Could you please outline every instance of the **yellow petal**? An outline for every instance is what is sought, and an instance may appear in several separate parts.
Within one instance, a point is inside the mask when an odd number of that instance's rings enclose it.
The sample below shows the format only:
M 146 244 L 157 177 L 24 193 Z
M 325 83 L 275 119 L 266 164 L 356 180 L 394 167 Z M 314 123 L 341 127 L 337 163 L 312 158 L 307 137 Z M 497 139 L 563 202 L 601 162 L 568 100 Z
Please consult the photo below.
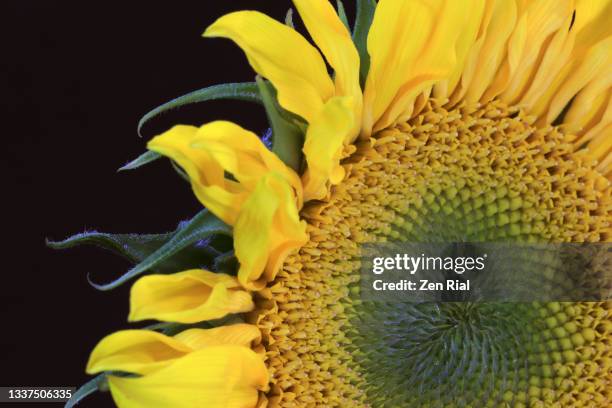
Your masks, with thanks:
M 605 14 L 607 8 L 609 13 L 611 4 L 610 0 L 576 0 L 576 16 L 573 29 L 578 32 L 582 31 L 586 26 L 590 24 L 596 19 Z M 608 19 L 611 14 L 608 14 Z
M 223 37 L 233 40 L 245 53 L 251 65 L 255 71 L 272 82 L 277 91 L 280 105 L 310 122 L 323 106 L 324 102 L 334 94 L 334 86 L 329 76 L 324 62 L 318 51 L 293 29 L 261 13 L 254 11 L 239 11 L 222 16 L 205 31 L 204 37 Z
M 501 99 L 510 104 L 514 103 L 524 93 L 529 82 L 540 67 L 539 59 L 550 40 L 558 31 L 567 32 L 573 11 L 573 0 L 542 0 L 528 3 L 522 16 L 525 22 L 525 34 L 524 43 L 520 45 L 521 53 L 517 55 L 518 61 L 507 85 L 501 95 Z
M 486 26 L 486 33 L 482 47 L 478 55 L 474 70 L 473 79 L 466 91 L 465 100 L 471 103 L 479 101 L 487 88 L 489 87 L 505 55 L 507 41 L 513 30 L 516 22 L 517 14 L 517 9 L 516 2 L 511 0 L 498 0 L 494 2 L 490 23 Z
M 527 17 L 524 13 L 523 7 L 517 7 L 517 13 L 516 22 L 505 46 L 505 54 L 500 66 L 497 70 L 497 72 L 481 99 L 483 101 L 489 101 L 504 91 L 517 69 L 527 41 L 528 21 Z
M 563 83 L 552 99 L 550 105 L 546 118 L 548 123 L 554 120 L 577 93 L 591 82 L 596 82 L 600 77 L 604 77 L 604 83 L 610 74 L 610 66 L 612 66 L 612 35 L 591 47 L 580 62 L 574 66 L 574 70 L 568 74 Z
M 214 121 L 199 128 L 183 126 L 178 126 L 151 140 L 148 145 L 150 149 L 170 157 L 182 166 L 190 177 L 193 189 L 200 202 L 223 221 L 231 225 L 235 223 L 242 204 L 262 176 L 273 171 L 285 178 L 293 188 L 299 205 L 301 207 L 302 188 L 299 177 L 274 154 L 270 152 L 256 135 L 231 122 L 223 121 Z M 226 178 L 226 172 L 231 174 L 237 181 Z
M 308 31 L 330 65 L 334 70 L 335 96 L 352 96 L 352 108 L 355 119 L 361 118 L 362 94 L 359 82 L 359 71 L 360 63 L 359 56 L 350 34 L 346 27 L 339 18 L 331 3 L 327 0 L 293 0 L 295 5 Z M 349 139 L 353 139 L 357 136 L 361 124 L 359 120 L 355 120 Z
M 479 54 L 482 50 L 486 40 L 487 34 L 489 28 L 495 11 L 498 6 L 498 0 L 485 1 L 480 21 L 480 25 L 474 33 L 475 37 L 471 45 L 465 54 L 465 62 L 463 66 L 458 64 L 453 73 L 448 81 L 451 88 L 456 78 L 457 83 L 454 90 L 450 91 L 450 96 L 449 101 L 451 105 L 454 105 L 463 99 L 471 83 L 474 79 L 475 71 L 477 67 Z M 466 33 L 458 41 L 458 55 L 460 50 L 469 38 Z M 457 79 L 458 74 L 461 77 Z
M 610 38 L 612 34 L 612 26 L 609 21 L 612 10 L 612 2 L 608 0 L 577 0 L 575 10 L 575 19 L 565 44 L 558 57 L 559 61 L 553 69 L 548 69 L 545 73 L 550 79 L 542 86 L 534 91 L 528 102 L 530 113 L 539 117 L 538 125 L 550 123 L 555 120 L 575 95 L 592 82 L 598 82 L 601 75 L 608 73 L 603 67 L 610 64 Z
M 299 202 L 301 202 L 302 186 L 298 175 L 291 169 L 284 164 L 280 158 L 266 147 L 258 136 L 231 122 L 223 121 L 216 121 L 201 127 L 192 142 L 193 147 L 207 151 L 213 160 L 221 166 L 225 172 L 231 173 L 247 191 L 252 191 L 260 178 L 269 172 L 275 172 L 282 176 L 295 190 Z
M 205 151 L 191 147 L 191 143 L 198 133 L 198 127 L 180 125 L 172 128 L 166 132 L 152 139 L 146 146 L 151 150 L 166 156 L 178 163 L 186 172 L 190 179 L 193 190 L 197 198 L 215 215 L 230 225 L 234 223 L 241 205 L 246 197 L 246 193 L 236 182 L 226 179 L 222 167 Z
M 286 256 L 292 251 L 303 245 L 307 240 L 304 222 L 300 221 L 297 207 L 290 187 L 282 177 L 275 173 L 270 173 L 262 178 L 252 194 L 244 204 L 242 210 L 234 228 L 234 246 L 236 255 L 240 263 L 238 278 L 241 284 L 249 290 L 261 289 L 268 282 L 274 278 Z
M 266 390 L 268 382 L 267 368 L 261 358 L 249 348 L 229 345 L 209 347 L 193 352 L 158 371 L 138 378 L 123 378 L 109 375 L 110 389 L 114 400 L 119 408 L 192 408 L 199 407 L 222 408 L 254 408 L 257 403 L 259 390 Z
M 586 153 L 592 158 L 598 161 L 597 170 L 606 175 L 610 172 L 611 159 L 612 153 L 612 125 L 609 125 L 603 129 L 601 133 L 594 137 L 588 144 Z
M 252 310 L 253 306 L 251 295 L 247 292 L 241 289 L 236 278 L 228 275 L 197 269 L 166 275 L 149 275 L 141 278 L 132 286 L 130 300 L 130 310 L 129 321 L 135 321 L 153 319 L 172 322 L 191 323 L 221 318 L 228 314 L 246 312 Z
M 481 26 L 485 9 L 485 0 L 470 0 L 462 2 L 452 1 L 446 3 L 438 18 L 436 30 L 437 37 L 433 40 L 433 44 L 443 44 L 454 43 L 454 47 L 455 55 L 452 70 L 444 81 L 444 92 L 439 92 L 434 88 L 434 96 L 445 99 L 449 97 L 454 91 L 463 73 L 466 60 L 475 43 L 476 37 Z M 443 26 L 446 30 L 442 29 Z
M 320 115 L 309 126 L 307 132 L 303 150 L 308 167 L 303 177 L 305 200 L 322 199 L 328 195 L 328 184 L 338 184 L 344 178 L 344 170 L 340 163 L 345 141 L 350 134 L 353 117 L 350 98 L 341 98 L 337 97 L 331 99 L 325 106 Z
M 612 70 L 608 69 L 587 85 L 576 95 L 563 119 L 564 127 L 567 133 L 582 135 L 586 133 L 592 128 L 601 124 L 605 117 L 605 112 L 609 105 L 612 92 Z
M 258 343 L 261 339 L 261 333 L 257 327 L 249 324 L 235 324 L 231 325 L 207 329 L 188 329 L 177 334 L 174 338 L 195 349 L 202 349 L 206 347 L 228 345 L 233 345 L 249 347 L 254 343 Z
M 537 102 L 542 96 L 547 94 L 552 95 L 557 86 L 552 86 L 556 76 L 566 65 L 570 57 L 575 40 L 575 31 L 568 29 L 572 20 L 572 16 L 569 16 L 564 24 L 564 28 L 557 31 L 553 36 L 549 44 L 546 48 L 541 61 L 538 66 L 531 84 L 518 103 L 519 106 L 523 107 L 531 113 L 537 115 L 541 113 L 536 111 L 534 108 Z
M 591 140 L 598 138 L 605 134 L 610 136 L 610 125 L 612 125 L 612 89 L 609 89 L 607 93 L 607 100 L 600 109 L 604 109 L 602 115 L 596 119 L 598 119 L 580 138 L 575 141 L 576 148 L 580 147 Z M 571 111 L 574 109 L 572 105 Z M 606 128 L 608 129 L 606 134 Z
M 124 330 L 109 335 L 101 340 L 92 352 L 86 370 L 90 374 L 106 371 L 122 371 L 137 374 L 148 374 L 166 366 L 176 359 L 184 356 L 193 351 L 191 347 L 173 338 L 154 331 L 144 330 Z
M 413 0 L 381 0 L 378 4 L 368 38 L 368 51 L 371 57 L 371 63 L 364 94 L 364 114 L 362 136 L 367 137 L 371 132 L 386 128 L 412 112 L 414 102 L 419 95 L 438 80 L 447 80 L 435 90 L 436 96 L 446 97 L 447 93 L 452 91 L 460 76 L 462 67 L 480 26 L 484 5 L 483 0 L 475 0 L 467 4 L 454 1 L 437 1 L 421 2 Z
M 362 131 L 362 137 L 368 137 L 377 121 L 389 107 L 401 87 L 410 80 L 407 76 L 417 62 L 418 55 L 427 45 L 428 36 L 434 23 L 434 11 L 429 7 L 421 2 L 406 0 L 381 0 L 377 5 L 367 41 L 367 47 L 370 58 L 370 66 L 364 93 Z
M 612 26 L 609 24 L 612 13 L 612 1 L 608 0 L 576 0 L 576 11 L 575 26 L 572 28 L 578 33 L 577 44 L 578 48 L 583 47 L 587 47 L 598 42 L 607 37 L 612 33 Z
M 596 169 L 607 178 L 612 180 L 612 88 L 608 88 L 605 92 L 601 94 L 593 105 L 587 105 L 585 109 L 598 111 L 596 112 L 586 112 L 585 117 L 592 117 L 584 133 L 573 142 L 576 149 L 584 148 L 583 152 L 590 158 L 597 161 L 597 165 Z M 588 94 L 588 88 L 584 88 L 586 89 L 578 95 L 572 105 L 568 113 L 582 110 L 583 106 L 578 104 L 587 102 L 582 98 L 585 90 Z M 566 126 L 572 126 L 571 118 L 564 121 L 571 120 Z M 576 118 L 577 122 L 581 118 Z

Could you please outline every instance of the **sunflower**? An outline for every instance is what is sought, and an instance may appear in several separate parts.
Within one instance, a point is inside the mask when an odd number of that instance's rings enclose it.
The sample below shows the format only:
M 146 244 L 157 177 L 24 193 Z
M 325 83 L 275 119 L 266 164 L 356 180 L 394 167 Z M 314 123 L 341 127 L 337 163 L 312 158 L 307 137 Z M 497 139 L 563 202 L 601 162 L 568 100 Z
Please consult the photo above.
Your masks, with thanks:
M 166 238 L 175 246 L 201 238 L 214 261 L 206 270 L 186 261 L 194 248 L 166 251 L 163 259 L 191 268 L 161 268 L 160 260 L 133 269 L 124 280 L 142 273 L 155 263 L 163 272 L 142 276 L 132 286 L 129 319 L 168 322 L 150 329 L 120 331 L 100 340 L 87 365 L 88 374 L 101 373 L 119 407 L 358 407 L 470 406 L 475 407 L 603 407 L 612 405 L 612 302 L 478 303 L 416 303 L 370 304 L 360 298 L 360 247 L 365 243 L 399 240 L 421 242 L 436 237 L 449 241 L 574 242 L 610 242 L 612 155 L 612 2 L 607 0 L 495 0 L 485 1 L 401 0 L 359 1 L 352 34 L 340 1 L 337 10 L 326 0 L 296 0 L 292 1 L 316 47 L 295 30 L 290 17 L 284 24 L 256 11 L 240 11 L 223 16 L 206 29 L 204 36 L 230 39 L 242 49 L 258 77 L 256 83 L 227 85 L 202 94 L 262 101 L 273 129 L 271 147 L 255 134 L 231 122 L 215 121 L 199 127 L 178 125 L 148 141 L 149 153 L 132 168 L 163 155 L 173 161 L 207 211 Z

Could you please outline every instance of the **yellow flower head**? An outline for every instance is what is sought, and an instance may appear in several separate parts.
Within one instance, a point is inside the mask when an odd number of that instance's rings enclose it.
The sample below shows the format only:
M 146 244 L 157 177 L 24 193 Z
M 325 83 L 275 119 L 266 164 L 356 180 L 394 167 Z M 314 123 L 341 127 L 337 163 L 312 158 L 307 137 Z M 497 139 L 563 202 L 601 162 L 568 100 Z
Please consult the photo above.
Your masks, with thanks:
M 256 135 L 230 122 L 216 121 L 199 127 L 177 126 L 149 141 L 148 148 L 173 160 L 187 173 L 197 199 L 232 229 L 236 276 L 196 269 L 144 276 L 132 288 L 130 319 L 190 323 L 214 320 L 212 329 L 188 329 L 172 337 L 148 330 L 122 331 L 103 339 L 92 353 L 87 372 L 107 372 L 111 391 L 119 407 L 293 407 L 422 406 L 603 407 L 612 405 L 612 306 L 611 302 L 521 303 L 446 303 L 370 305 L 359 294 L 360 244 L 393 240 L 426 241 L 611 242 L 612 112 L 612 2 L 608 0 L 359 0 L 356 28 L 351 33 L 328 0 L 293 0 L 294 5 L 316 47 L 290 26 L 255 11 L 240 11 L 223 16 L 206 29 L 204 36 L 229 38 L 243 50 L 251 66 L 275 90 L 274 101 L 263 99 L 269 116 L 300 135 L 300 166 L 289 166 Z M 278 127 L 272 127 L 277 141 L 287 135 Z M 224 325 L 239 318 L 241 324 Z

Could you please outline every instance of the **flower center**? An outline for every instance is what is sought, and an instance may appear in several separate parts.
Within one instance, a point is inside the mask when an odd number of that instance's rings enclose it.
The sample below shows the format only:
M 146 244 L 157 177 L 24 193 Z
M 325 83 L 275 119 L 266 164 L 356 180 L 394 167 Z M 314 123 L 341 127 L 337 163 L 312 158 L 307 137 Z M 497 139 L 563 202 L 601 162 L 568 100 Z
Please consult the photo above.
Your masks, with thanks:
M 360 243 L 399 240 L 418 242 L 435 240 L 452 241 L 592 242 L 608 240 L 610 186 L 583 154 L 575 153 L 565 134 L 553 127 L 538 128 L 520 111 L 495 101 L 480 107 L 462 106 L 449 110 L 430 100 L 418 115 L 405 124 L 379 132 L 372 142 L 361 142 L 356 152 L 344 164 L 348 175 L 326 202 L 308 205 L 301 214 L 308 221 L 309 243 L 287 260 L 276 281 L 260 293 L 253 319 L 263 332 L 272 386 L 267 398 L 283 406 L 408 406 L 456 404 L 528 406 L 560 401 L 565 407 L 582 398 L 606 400 L 608 392 L 600 370 L 610 371 L 610 346 L 602 343 L 610 333 L 609 303 L 537 304 L 382 304 L 361 301 L 359 290 Z

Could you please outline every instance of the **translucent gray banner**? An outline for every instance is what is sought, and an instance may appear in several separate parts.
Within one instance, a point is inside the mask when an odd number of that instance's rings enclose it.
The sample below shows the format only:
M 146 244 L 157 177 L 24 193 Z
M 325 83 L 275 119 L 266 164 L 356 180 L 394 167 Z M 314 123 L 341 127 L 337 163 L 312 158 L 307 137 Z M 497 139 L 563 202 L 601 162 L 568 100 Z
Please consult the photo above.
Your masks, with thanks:
M 394 242 L 396 243 L 363 244 L 361 254 L 361 269 L 360 292 L 363 301 L 407 302 L 470 302 L 599 301 L 612 299 L 612 243 L 557 243 L 553 244 L 501 243 L 424 243 Z

